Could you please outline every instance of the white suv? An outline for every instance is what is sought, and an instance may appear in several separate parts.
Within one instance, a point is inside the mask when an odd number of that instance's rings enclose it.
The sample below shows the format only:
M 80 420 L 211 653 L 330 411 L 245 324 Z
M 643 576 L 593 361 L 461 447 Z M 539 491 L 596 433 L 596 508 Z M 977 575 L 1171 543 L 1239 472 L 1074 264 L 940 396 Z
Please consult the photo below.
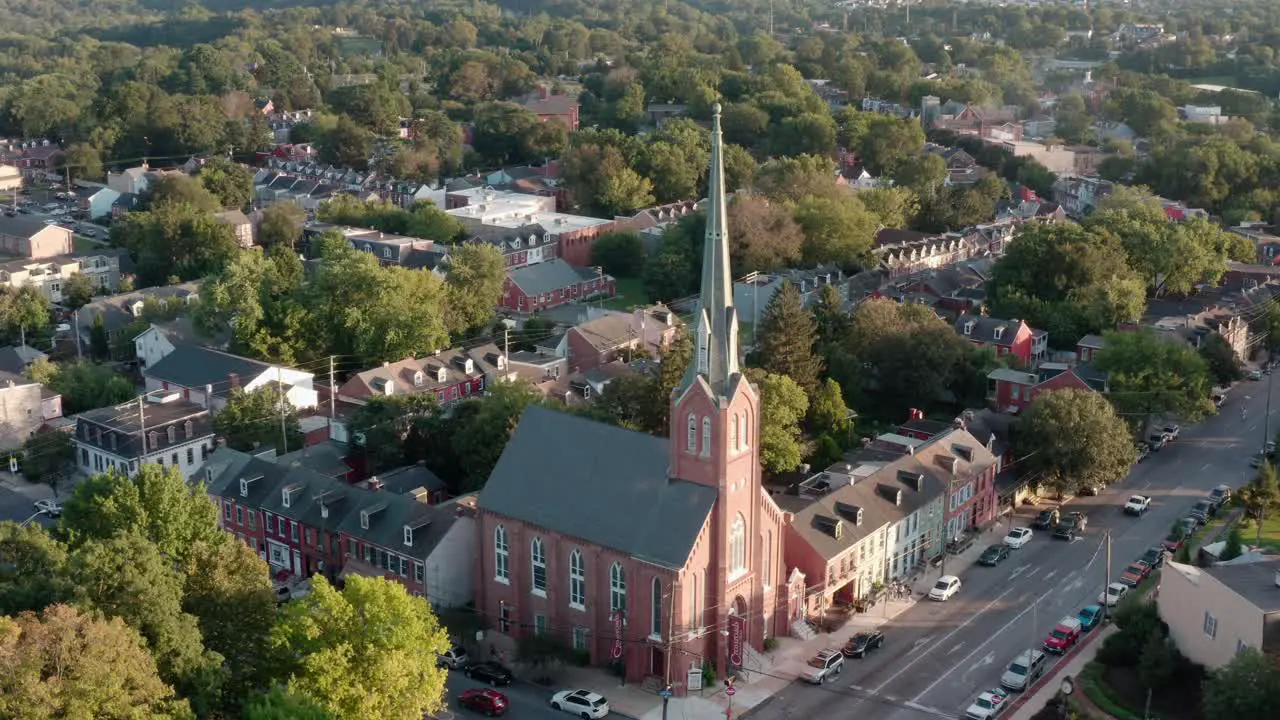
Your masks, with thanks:
M 840 674 L 844 660 L 843 653 L 837 650 L 822 650 L 807 662 L 807 666 L 802 676 L 807 681 L 814 684 L 823 684 L 827 679 Z

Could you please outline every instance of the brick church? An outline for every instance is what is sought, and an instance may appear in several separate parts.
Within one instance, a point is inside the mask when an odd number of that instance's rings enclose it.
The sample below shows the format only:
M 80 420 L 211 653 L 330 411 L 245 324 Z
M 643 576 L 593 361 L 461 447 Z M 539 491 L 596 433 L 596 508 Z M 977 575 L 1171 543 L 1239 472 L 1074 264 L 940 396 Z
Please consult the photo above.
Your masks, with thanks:
M 767 637 L 786 633 L 789 621 L 804 603 L 803 576 L 788 588 L 783 559 L 784 515 L 762 486 L 759 456 L 759 395 L 739 369 L 738 318 L 733 308 L 719 105 L 714 113 L 706 231 L 694 360 L 672 397 L 668 440 L 539 407 L 525 411 L 479 499 L 481 545 L 476 600 L 495 646 L 514 648 L 515 640 L 527 633 L 551 634 L 598 666 L 618 665 L 629 683 L 656 677 L 680 689 L 696 682 L 705 663 L 721 678 L 734 668 L 752 666 Z

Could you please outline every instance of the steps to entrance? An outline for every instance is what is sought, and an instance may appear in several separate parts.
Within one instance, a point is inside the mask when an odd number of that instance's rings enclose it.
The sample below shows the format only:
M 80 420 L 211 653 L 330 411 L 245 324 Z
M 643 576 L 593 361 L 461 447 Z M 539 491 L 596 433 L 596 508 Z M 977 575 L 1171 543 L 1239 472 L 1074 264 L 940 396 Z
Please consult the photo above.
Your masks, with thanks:
M 806 642 L 816 637 L 816 634 L 804 620 L 800 619 L 792 623 L 791 628 L 791 634 L 802 642 Z

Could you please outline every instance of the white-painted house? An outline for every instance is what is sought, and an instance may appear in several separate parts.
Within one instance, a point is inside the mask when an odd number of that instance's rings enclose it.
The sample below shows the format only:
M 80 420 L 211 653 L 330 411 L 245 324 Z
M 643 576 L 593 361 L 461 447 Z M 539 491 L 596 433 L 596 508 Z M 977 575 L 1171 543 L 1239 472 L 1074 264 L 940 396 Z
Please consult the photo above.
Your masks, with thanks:
M 183 399 L 178 392 L 156 392 L 126 404 L 96 409 L 77 415 L 73 439 L 78 467 L 85 473 L 100 473 L 113 470 L 132 476 L 145 464 L 179 468 L 185 478 L 191 477 L 214 450 L 215 438 L 209 410 Z
M 290 368 L 266 363 L 195 345 L 170 345 L 168 352 L 157 360 L 148 363 L 143 373 L 148 391 L 177 391 L 183 398 L 215 413 L 225 407 L 229 395 L 235 387 L 250 392 L 261 389 L 281 392 L 295 409 L 313 408 L 319 403 L 313 374 Z M 158 344 L 149 350 L 157 352 L 164 347 Z

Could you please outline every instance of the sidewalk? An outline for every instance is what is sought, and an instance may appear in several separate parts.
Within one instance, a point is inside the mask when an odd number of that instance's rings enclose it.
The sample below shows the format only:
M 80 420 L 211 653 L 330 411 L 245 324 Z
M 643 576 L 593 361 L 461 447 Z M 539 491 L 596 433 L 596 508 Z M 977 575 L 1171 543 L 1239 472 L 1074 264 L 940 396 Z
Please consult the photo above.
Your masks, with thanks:
M 912 606 L 916 600 L 882 600 L 865 613 L 853 614 L 845 625 L 833 632 L 820 634 L 808 640 L 779 636 L 777 649 L 759 656 L 763 667 L 752 667 L 749 659 L 731 699 L 726 695 L 722 683 L 693 692 L 686 697 L 673 697 L 668 704 L 668 720 L 720 720 L 728 715 L 735 718 L 749 713 L 795 680 L 807 666 L 806 662 L 820 650 L 841 648 L 854 634 L 883 626 Z M 624 686 L 619 679 L 603 670 L 589 668 L 567 667 L 558 672 L 560 684 L 591 689 L 609 698 L 611 712 L 638 720 L 662 720 L 662 702 L 655 689 L 640 683 L 629 683 Z
M 1110 624 L 1089 634 L 1084 641 L 1064 660 L 1055 664 L 1034 686 L 1017 700 L 1012 708 L 1012 714 L 1007 716 L 1006 720 L 1030 720 L 1037 713 L 1060 691 L 1062 678 L 1071 677 L 1074 681 L 1078 678 L 1084 666 L 1094 659 L 1105 638 L 1118 631 L 1114 625 Z M 1072 697 L 1085 702 L 1080 684 L 1076 681 L 1075 690 Z
M 49 485 L 42 483 L 32 483 L 19 474 L 11 473 L 7 471 L 0 471 L 0 487 L 16 492 L 34 501 L 44 499 L 53 499 L 55 495 L 53 490 Z M 76 482 L 64 480 L 60 485 L 59 495 L 65 497 L 73 490 Z

